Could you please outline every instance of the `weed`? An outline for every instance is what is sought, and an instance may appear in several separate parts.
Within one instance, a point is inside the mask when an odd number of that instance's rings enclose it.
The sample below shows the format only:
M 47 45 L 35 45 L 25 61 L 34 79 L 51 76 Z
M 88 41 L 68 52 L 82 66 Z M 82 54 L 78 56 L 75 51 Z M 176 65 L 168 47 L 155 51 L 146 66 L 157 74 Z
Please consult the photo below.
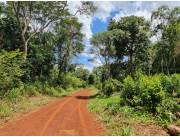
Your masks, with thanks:
M 124 127 L 122 130 L 122 132 L 121 136 L 132 136 L 133 134 L 132 133 L 132 129 L 129 125 L 128 127 Z

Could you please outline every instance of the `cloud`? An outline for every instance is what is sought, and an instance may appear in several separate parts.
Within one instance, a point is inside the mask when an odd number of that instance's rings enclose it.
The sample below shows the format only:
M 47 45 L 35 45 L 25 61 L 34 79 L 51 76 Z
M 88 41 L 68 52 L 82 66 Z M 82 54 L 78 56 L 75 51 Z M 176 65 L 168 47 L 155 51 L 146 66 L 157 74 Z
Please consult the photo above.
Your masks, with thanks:
M 86 45 L 85 48 L 85 52 L 81 54 L 80 55 L 80 59 L 84 60 L 84 59 L 88 60 L 88 59 L 95 58 L 95 62 L 87 62 L 89 61 L 84 62 L 86 68 L 87 68 L 92 71 L 93 68 L 98 66 L 102 65 L 101 61 L 97 58 L 94 57 L 96 56 L 94 55 L 89 53 L 89 50 L 92 46 L 89 41 L 93 34 L 92 31 L 92 26 L 97 24 L 93 24 L 94 19 L 98 19 L 103 22 L 107 22 L 108 20 L 108 18 L 120 19 L 121 17 L 133 15 L 138 16 L 143 16 L 146 20 L 150 20 L 152 11 L 158 10 L 157 9 L 158 7 L 163 5 L 167 5 L 171 8 L 176 6 L 180 6 L 180 2 L 166 1 L 160 1 L 154 2 L 156 1 L 151 2 L 145 1 L 133 1 L 129 2 L 121 1 L 122 2 L 116 1 L 93 1 L 94 5 L 97 7 L 97 11 L 95 12 L 93 16 L 90 16 L 88 17 L 84 15 L 81 15 L 77 16 L 78 20 L 83 24 L 82 31 L 82 32 L 85 36 L 84 43 Z M 69 9 L 72 14 L 75 13 L 78 7 L 82 3 L 79 1 L 68 1 Z M 155 41 L 157 39 L 154 37 L 152 37 L 151 41 Z
M 110 1 L 103 1 L 105 2 L 99 1 L 95 1 L 94 4 L 97 8 L 97 12 L 96 10 L 94 17 L 99 19 L 104 22 L 106 22 L 108 17 L 110 17 L 111 11 L 112 13 L 115 9 L 115 5 Z
M 113 19 L 118 20 L 122 17 L 134 15 L 134 16 L 143 17 L 147 20 L 150 21 L 151 17 L 151 12 L 150 12 L 146 10 L 142 11 L 137 11 L 132 13 L 124 14 L 121 12 L 120 12 L 113 17 Z

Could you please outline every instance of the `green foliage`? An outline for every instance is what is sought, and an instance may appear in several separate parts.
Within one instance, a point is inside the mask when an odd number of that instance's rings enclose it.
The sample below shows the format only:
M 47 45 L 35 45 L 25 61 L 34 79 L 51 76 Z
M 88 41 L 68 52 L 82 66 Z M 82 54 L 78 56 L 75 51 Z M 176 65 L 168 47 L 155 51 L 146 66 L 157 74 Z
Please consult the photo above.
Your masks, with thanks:
M 92 85 L 95 84 L 95 75 L 91 74 L 90 74 L 88 78 L 88 84 Z
M 20 86 L 22 82 L 21 81 L 21 77 L 24 73 L 24 72 L 21 67 L 24 62 L 23 53 L 18 51 L 5 52 L 1 52 L 0 59 L 0 91 L 1 92 L 0 95 L 2 95 L 6 93 L 8 91 L 14 88 Z
M 23 48 L 21 47 L 20 30 L 15 19 L 12 16 L 8 15 L 10 16 L 5 17 L 7 16 L 1 18 L 0 16 L 0 38 L 1 36 L 0 41 L 0 48 L 1 48 L 8 51 L 16 50 L 18 48 Z M 1 15 L 1 11 L 0 13 Z
M 10 101 L 12 102 L 16 102 L 21 100 L 22 98 L 24 87 L 22 86 L 18 88 L 14 88 L 9 91 L 5 93 L 5 98 Z
M 11 115 L 11 110 L 7 104 L 2 103 L 1 105 L 0 103 L 0 117 L 1 119 L 5 117 L 7 117 Z
M 32 84 L 27 84 L 29 85 L 25 85 L 25 90 L 24 88 L 25 92 L 24 90 L 25 93 L 23 94 L 30 96 L 28 97 L 36 96 L 40 95 L 39 90 L 43 89 L 41 88 L 36 88 L 38 87 Z
M 129 125 L 128 127 L 123 128 L 121 136 L 132 136 L 132 129 Z
M 162 75 L 161 76 L 161 83 L 163 87 L 163 89 L 167 92 L 165 93 L 169 93 L 168 95 L 174 96 L 178 96 L 179 93 L 178 93 L 180 90 L 180 75 L 178 74 L 174 74 L 170 76 Z
M 147 76 L 143 75 L 145 76 L 140 76 L 138 79 L 134 80 L 129 76 L 124 80 L 124 90 L 122 94 L 122 99 L 123 97 L 126 104 L 133 106 L 143 106 L 147 108 L 149 110 L 153 112 L 155 112 L 156 108 L 162 101 L 165 97 L 165 93 L 163 90 L 161 83 L 161 79 L 157 76 Z
M 62 77 L 60 82 L 61 82 L 62 87 L 66 89 L 71 88 L 71 87 L 74 88 L 79 88 L 84 86 L 85 82 L 76 77 L 72 74 L 70 73 L 66 74 L 62 75 L 64 76 L 60 76 Z
M 106 80 L 103 87 L 102 88 L 102 93 L 107 96 L 109 96 L 113 94 L 115 92 L 121 91 L 120 90 L 122 86 L 122 85 L 118 80 L 114 79 L 108 79 L 110 80 Z
M 55 97 L 59 97 L 60 94 L 58 94 L 62 92 L 59 90 L 57 90 L 53 87 L 48 86 L 50 85 L 44 85 L 44 88 L 42 92 L 44 94 Z
M 161 104 L 160 103 L 156 109 L 160 118 L 162 119 L 166 119 L 171 122 L 175 120 L 176 120 L 176 116 L 175 114 L 180 111 L 180 106 L 177 102 L 177 100 L 175 100 L 172 98 L 165 98 L 167 99 L 163 100 Z

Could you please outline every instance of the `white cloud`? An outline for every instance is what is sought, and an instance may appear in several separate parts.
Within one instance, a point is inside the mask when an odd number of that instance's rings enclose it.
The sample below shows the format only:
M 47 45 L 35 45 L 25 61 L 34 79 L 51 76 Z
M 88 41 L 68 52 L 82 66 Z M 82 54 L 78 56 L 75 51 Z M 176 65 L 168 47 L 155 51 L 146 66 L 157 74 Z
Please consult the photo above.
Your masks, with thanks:
M 151 17 L 151 12 L 149 12 L 146 10 L 142 11 L 138 11 L 131 13 L 126 14 L 122 14 L 122 12 L 120 12 L 113 17 L 113 19 L 118 20 L 122 17 L 134 15 L 135 16 L 141 17 L 141 16 L 145 18 L 145 19 L 150 21 Z
M 80 55 L 80 56 L 88 59 L 90 58 L 95 58 L 95 62 L 90 62 L 87 66 L 87 64 L 84 66 L 90 70 L 92 70 L 93 67 L 96 67 L 102 65 L 101 61 L 97 58 L 94 57 L 96 56 L 94 55 L 89 53 L 89 49 L 92 47 L 89 41 L 93 34 L 91 29 L 92 25 L 96 25 L 92 23 L 94 19 L 99 19 L 103 22 L 107 22 L 107 21 L 109 17 L 111 18 L 118 19 L 125 16 L 135 15 L 136 16 L 143 16 L 146 20 L 150 20 L 151 16 L 151 12 L 157 10 L 158 7 L 163 5 L 167 5 L 171 8 L 176 6 L 180 6 L 180 2 L 166 1 L 162 2 L 164 1 L 153 2 L 139 1 L 126 2 L 124 1 L 118 2 L 120 1 L 94 1 L 94 5 L 97 7 L 97 11 L 95 12 L 94 16 L 90 16 L 88 17 L 84 15 L 81 15 L 77 16 L 79 21 L 83 24 L 82 33 L 85 34 L 85 52 Z M 68 1 L 69 7 L 71 13 L 75 13 L 78 7 L 82 3 L 79 1 Z M 156 38 L 154 37 L 150 40 L 155 41 Z M 113 17 L 112 15 L 113 12 Z
M 85 40 L 87 40 L 91 38 L 92 37 L 92 33 L 91 28 L 93 17 L 91 16 L 81 15 L 77 14 L 77 19 L 78 17 L 79 22 L 83 24 L 82 31 L 82 32 L 85 36 Z M 81 2 L 79 1 L 75 2 L 71 1 L 68 1 L 68 5 L 70 13 L 75 14 L 79 6 L 81 6 Z
M 97 8 L 97 10 L 94 16 L 96 17 L 94 18 L 97 18 L 104 22 L 106 22 L 108 17 L 110 17 L 111 11 L 112 13 L 115 9 L 115 5 L 110 1 L 103 1 L 105 2 L 99 1 L 95 1 L 94 4 Z

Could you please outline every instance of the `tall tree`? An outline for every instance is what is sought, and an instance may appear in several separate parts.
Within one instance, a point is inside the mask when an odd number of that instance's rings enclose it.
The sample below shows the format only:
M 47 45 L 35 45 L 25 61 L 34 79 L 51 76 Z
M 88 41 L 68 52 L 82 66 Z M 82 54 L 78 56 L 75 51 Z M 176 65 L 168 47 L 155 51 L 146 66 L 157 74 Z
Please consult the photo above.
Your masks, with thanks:
M 56 24 L 55 31 L 55 43 L 57 44 L 58 50 L 58 62 L 59 74 L 64 73 L 66 73 L 68 70 L 68 66 L 70 65 L 71 61 L 72 58 L 77 55 L 77 54 L 82 52 L 84 48 L 83 41 L 83 36 L 84 36 L 81 32 L 82 24 L 78 22 L 77 18 L 72 18 L 70 19 L 66 19 L 62 22 L 58 24 Z
M 170 72 L 171 63 L 173 60 L 173 67 L 175 73 L 176 71 L 175 66 L 176 62 L 175 59 L 176 54 L 175 53 L 175 49 L 177 45 L 177 41 L 179 41 L 179 37 L 178 34 L 180 34 L 179 31 L 180 23 L 180 16 L 179 18 L 180 12 L 180 8 L 178 7 L 171 10 L 167 7 L 169 6 L 162 6 L 158 8 L 158 10 L 153 12 L 152 15 L 152 22 L 154 29 L 154 35 L 158 37 L 159 47 L 159 54 L 162 56 L 158 56 L 161 61 L 161 72 L 169 74 Z
M 44 1 L 34 2 L 30 1 L 28 2 L 18 1 L 16 2 L 7 2 L 7 10 L 8 14 L 13 14 L 15 17 L 17 22 L 20 29 L 21 38 L 24 49 L 25 57 L 27 56 L 28 44 L 31 39 L 40 32 L 47 31 L 55 24 L 53 23 L 59 22 L 65 19 L 66 18 L 71 18 L 73 15 L 70 14 L 68 10 L 68 6 L 67 2 L 63 2 L 57 1 L 55 2 L 51 1 Z M 79 7 L 76 13 L 86 14 L 90 14 L 93 10 L 92 9 L 94 8 L 91 2 L 88 3 L 82 2 L 82 7 Z
M 132 16 L 122 17 L 119 21 L 114 21 L 112 20 L 108 28 L 110 30 L 118 29 L 124 32 L 128 37 L 123 44 L 125 51 L 124 57 L 125 56 L 129 57 L 128 58 L 129 67 L 129 73 L 132 75 L 138 66 L 139 68 L 140 66 L 140 65 L 144 60 L 144 54 L 147 49 L 149 42 L 150 30 L 149 32 L 150 27 L 149 22 L 145 21 L 146 20 L 142 17 Z M 119 51 L 115 52 L 117 53 L 121 52 L 122 48 L 115 48 Z M 121 46 L 121 44 L 116 43 L 119 45 L 117 46 Z
M 123 31 L 116 29 L 115 29 L 111 31 L 101 32 L 103 33 L 98 33 L 92 37 L 91 42 L 93 45 L 93 49 L 92 47 L 91 52 L 97 56 L 100 60 L 101 62 L 104 66 L 104 71 L 105 79 L 107 79 L 111 77 L 110 70 L 110 64 L 114 63 L 112 62 L 117 62 L 118 59 L 123 57 L 123 53 L 124 49 L 122 48 L 121 48 L 123 44 L 126 40 L 127 36 Z M 121 45 L 119 48 L 117 45 L 117 43 Z M 121 51 L 117 52 L 117 49 L 121 49 Z

